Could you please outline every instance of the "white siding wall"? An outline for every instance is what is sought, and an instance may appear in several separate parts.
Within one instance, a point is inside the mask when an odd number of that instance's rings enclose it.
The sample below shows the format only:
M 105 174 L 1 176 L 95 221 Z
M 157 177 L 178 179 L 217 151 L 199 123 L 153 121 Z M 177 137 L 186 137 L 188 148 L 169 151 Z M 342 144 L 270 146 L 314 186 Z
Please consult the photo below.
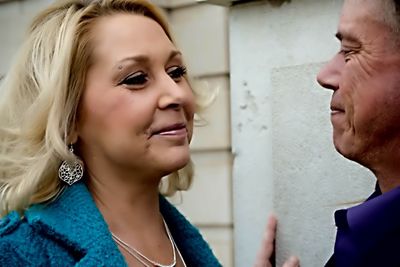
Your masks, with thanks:
M 196 128 L 192 145 L 193 157 L 196 169 L 196 174 L 193 186 L 191 190 L 182 194 L 182 203 L 177 207 L 182 211 L 198 226 L 209 242 L 223 265 L 227 267 L 233 266 L 233 231 L 231 167 L 232 163 L 230 133 L 230 104 L 228 46 L 228 8 L 213 6 L 205 4 L 198 4 L 193 1 L 173 1 L 166 3 L 169 8 L 169 17 L 176 40 L 186 59 L 191 76 L 205 82 L 209 90 L 218 90 L 219 92 L 215 101 L 203 114 L 208 125 Z
M 34 16 L 42 7 L 51 2 L 51 0 L 35 0 L 31 1 L 17 1 L 0 3 L 0 75 L 4 75 L 10 65 L 13 58 L 17 50 L 20 45 L 27 28 Z

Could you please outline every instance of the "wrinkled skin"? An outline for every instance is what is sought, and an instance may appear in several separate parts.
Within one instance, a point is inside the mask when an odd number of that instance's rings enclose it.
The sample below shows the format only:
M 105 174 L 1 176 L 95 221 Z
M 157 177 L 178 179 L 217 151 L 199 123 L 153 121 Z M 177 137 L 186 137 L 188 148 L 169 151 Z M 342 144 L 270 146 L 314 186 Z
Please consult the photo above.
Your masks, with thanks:
M 399 175 L 397 160 L 400 156 L 399 150 L 400 138 L 400 48 L 390 26 L 381 19 L 383 15 L 383 9 L 378 1 L 366 0 L 347 0 L 344 4 L 339 24 L 337 36 L 341 44 L 340 50 L 319 73 L 317 79 L 322 86 L 333 91 L 331 103 L 331 120 L 333 128 L 333 139 L 335 147 L 342 155 L 363 165 L 372 170 L 380 181 L 383 190 L 393 186 L 391 179 Z

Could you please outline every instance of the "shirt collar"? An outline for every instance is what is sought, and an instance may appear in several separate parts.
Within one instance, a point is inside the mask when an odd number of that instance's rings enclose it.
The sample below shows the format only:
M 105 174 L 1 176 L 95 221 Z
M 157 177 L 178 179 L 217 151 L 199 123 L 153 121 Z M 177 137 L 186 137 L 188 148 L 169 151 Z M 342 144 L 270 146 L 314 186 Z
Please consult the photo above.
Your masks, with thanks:
M 375 191 L 368 197 L 366 201 L 367 201 L 374 198 L 379 196 L 383 194 L 382 193 L 380 187 L 379 188 L 379 183 L 377 182 L 375 186 Z
M 338 228 L 341 229 L 349 229 L 348 214 L 349 209 L 339 209 L 341 210 L 337 210 L 334 215 L 335 219 L 335 223 Z M 381 195 L 382 195 L 378 182 L 377 182 L 375 187 L 375 191 L 370 195 L 364 203 L 358 206 L 360 210 L 360 206 L 362 206 L 361 209 L 368 208 L 368 205 L 365 203 L 368 202 L 370 200 L 380 196 Z
M 383 194 L 382 194 L 378 186 L 376 190 L 364 203 L 351 208 L 339 210 L 335 212 L 335 219 L 338 230 L 336 238 L 334 255 L 335 263 L 338 266 L 397 266 L 398 262 L 397 257 L 398 253 L 393 251 L 397 249 L 399 237 L 400 213 L 400 186 Z
M 371 229 L 375 233 L 380 235 L 397 228 L 400 224 L 400 214 L 399 210 L 400 204 L 400 187 L 395 188 L 383 194 L 382 194 L 379 188 L 367 199 L 367 201 L 357 206 L 348 209 L 347 216 L 349 227 L 360 234 L 367 231 L 370 236 L 371 234 Z
M 400 224 L 400 213 L 396 211 L 400 208 L 400 187 L 395 188 L 383 194 L 382 193 L 377 182 L 377 184 L 374 193 L 368 197 L 368 199 L 363 203 L 351 208 L 339 210 L 335 212 L 335 216 L 336 226 L 339 228 L 349 228 L 357 232 L 368 231 L 382 225 L 385 221 L 385 228 L 380 227 L 374 230 L 375 233 L 379 229 L 383 231 L 388 230 L 388 227 L 398 227 Z

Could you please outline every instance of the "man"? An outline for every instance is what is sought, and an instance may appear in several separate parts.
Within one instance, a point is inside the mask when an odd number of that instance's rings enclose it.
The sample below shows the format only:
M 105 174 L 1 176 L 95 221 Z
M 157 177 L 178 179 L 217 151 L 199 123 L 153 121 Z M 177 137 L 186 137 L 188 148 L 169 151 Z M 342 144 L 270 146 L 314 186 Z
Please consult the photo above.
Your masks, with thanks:
M 333 128 L 333 139 L 336 150 L 345 157 L 359 163 L 372 171 L 377 179 L 376 191 L 363 203 L 350 209 L 336 211 L 335 216 L 336 225 L 338 230 L 333 255 L 325 266 L 350 267 L 367 266 L 385 267 L 400 266 L 400 68 L 400 0 L 345 0 L 336 36 L 341 43 L 340 50 L 320 72 L 317 78 L 320 85 L 333 91 L 331 103 L 331 121 Z M 268 267 L 268 263 L 262 263 L 261 258 L 268 259 L 272 252 L 276 223 L 272 218 L 264 240 L 264 250 L 258 257 L 258 262 Z M 286 262 L 286 266 L 296 266 L 294 261 Z
M 356 207 L 335 212 L 335 221 L 338 229 L 334 254 L 326 266 L 400 266 L 400 138 L 400 19 L 399 14 L 400 0 L 345 0 L 336 36 L 340 41 L 341 49 L 319 73 L 317 79 L 321 86 L 333 90 L 331 105 L 331 121 L 333 128 L 333 141 L 338 152 L 347 158 L 357 162 L 371 170 L 377 178 L 377 189 L 367 201 Z

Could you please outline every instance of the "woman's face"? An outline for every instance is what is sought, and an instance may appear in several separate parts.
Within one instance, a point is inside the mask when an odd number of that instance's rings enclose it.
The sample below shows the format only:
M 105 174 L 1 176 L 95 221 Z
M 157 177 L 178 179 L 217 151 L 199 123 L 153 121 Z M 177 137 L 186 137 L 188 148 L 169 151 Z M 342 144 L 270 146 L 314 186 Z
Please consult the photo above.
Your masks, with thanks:
M 189 143 L 192 135 L 195 104 L 192 90 L 184 76 L 185 72 L 181 54 L 167 36 L 160 25 L 153 20 L 140 15 L 124 14 L 118 14 L 102 18 L 96 22 L 92 32 L 94 38 L 93 63 L 88 72 L 86 82 L 78 113 L 77 133 L 81 155 L 89 171 L 94 174 L 106 169 L 110 171 L 114 170 L 127 174 L 132 173 L 146 177 L 151 176 L 162 176 L 184 167 L 189 161 Z

